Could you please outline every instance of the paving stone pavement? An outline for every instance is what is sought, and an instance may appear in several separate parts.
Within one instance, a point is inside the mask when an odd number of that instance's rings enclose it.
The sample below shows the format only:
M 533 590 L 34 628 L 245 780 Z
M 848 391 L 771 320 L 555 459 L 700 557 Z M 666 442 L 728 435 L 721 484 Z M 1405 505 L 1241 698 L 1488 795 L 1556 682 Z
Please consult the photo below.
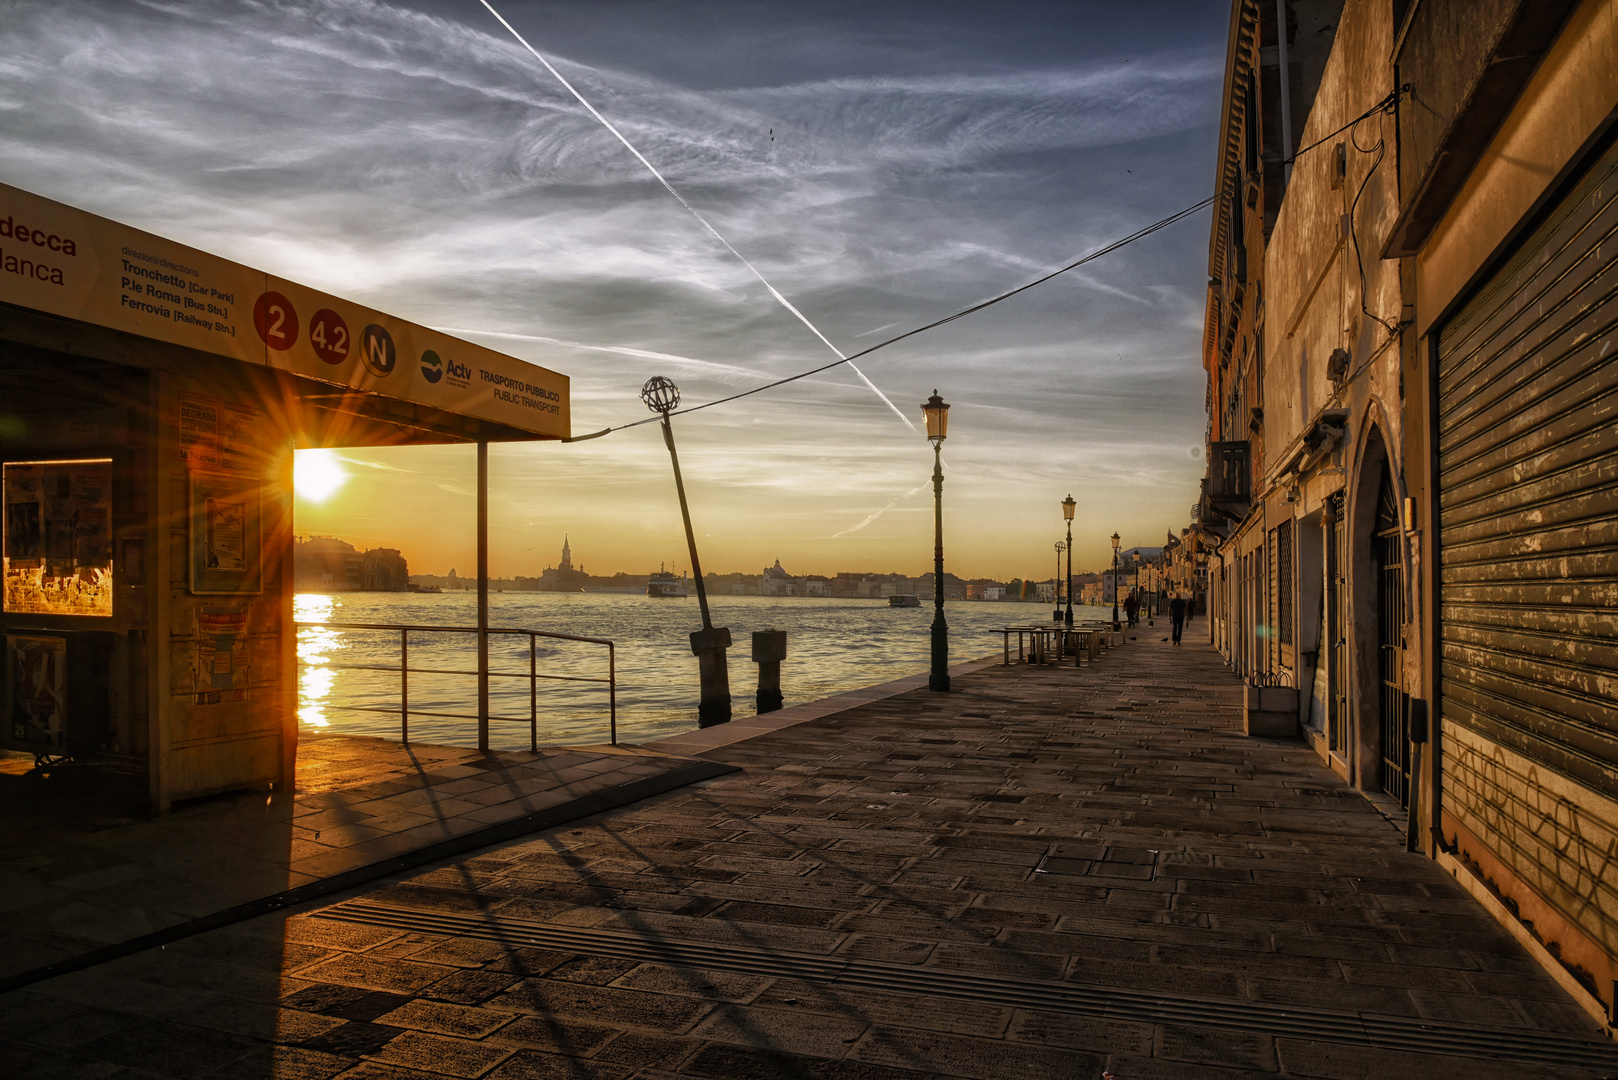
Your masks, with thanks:
M 955 694 L 904 693 L 707 752 L 745 771 L 363 890 L 324 908 L 255 920 L 0 997 L 0 1074 L 21 1077 L 469 1078 L 919 1080 L 923 1078 L 1188 1078 L 1592 1078 L 1618 1072 L 1618 1056 L 1592 1022 L 1438 866 L 1406 851 L 1395 827 L 1297 742 L 1247 739 L 1239 733 L 1239 685 L 1206 646 L 1169 647 L 1143 627 L 1138 639 L 1089 668 L 990 667 L 957 678 Z M 1493 1036 L 1516 1041 L 1518 1059 L 1555 1044 L 1583 1054 L 1561 1064 L 1487 1058 Z
M 640 748 L 599 746 L 498 753 L 356 736 L 314 734 L 299 741 L 296 791 L 291 796 L 244 793 L 186 804 L 157 819 L 146 815 L 137 778 L 71 767 L 42 776 L 27 772 L 16 755 L 0 766 L 0 921 L 0 985 L 57 965 L 295 889 L 319 889 L 323 882 L 367 879 L 367 867 L 399 868 L 399 861 L 439 845 L 477 847 L 476 838 L 541 813 L 562 821 L 633 800 L 611 796 L 648 787 L 666 790 L 711 771 L 711 764 Z M 569 815 L 568 807 L 595 798 L 589 808 Z

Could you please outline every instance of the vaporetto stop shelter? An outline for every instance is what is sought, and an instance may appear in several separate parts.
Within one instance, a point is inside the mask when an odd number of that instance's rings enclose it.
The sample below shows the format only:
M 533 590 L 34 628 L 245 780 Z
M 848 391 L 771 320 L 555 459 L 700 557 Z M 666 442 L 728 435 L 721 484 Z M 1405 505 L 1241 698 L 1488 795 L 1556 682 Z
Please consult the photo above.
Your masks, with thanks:
M 227 790 L 290 785 L 296 753 L 296 644 L 292 613 L 293 449 L 468 442 L 479 446 L 478 537 L 482 625 L 486 626 L 487 443 L 565 438 L 570 434 L 568 377 L 436 331 L 15 188 L 0 184 L 0 491 L 3 519 L 5 683 L 0 745 L 47 757 L 108 758 L 146 769 L 153 806 Z

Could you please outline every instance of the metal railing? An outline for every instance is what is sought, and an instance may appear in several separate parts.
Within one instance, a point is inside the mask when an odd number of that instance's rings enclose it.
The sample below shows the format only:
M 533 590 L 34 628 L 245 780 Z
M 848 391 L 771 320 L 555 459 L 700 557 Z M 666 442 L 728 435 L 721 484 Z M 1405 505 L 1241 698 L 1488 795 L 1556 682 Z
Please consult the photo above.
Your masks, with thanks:
M 612 640 L 548 632 L 490 627 L 486 632 L 490 637 L 501 635 L 528 638 L 528 672 L 488 670 L 488 677 L 529 680 L 529 714 L 528 718 L 487 715 L 489 721 L 529 723 L 532 750 L 538 750 L 538 687 L 540 680 L 607 684 L 610 744 L 617 745 L 616 718 L 616 668 L 615 645 Z M 294 621 L 295 629 L 345 630 L 398 632 L 398 665 L 323 663 L 312 665 L 328 670 L 395 672 L 399 675 L 399 704 L 397 708 L 373 705 L 329 704 L 328 708 L 377 713 L 398 713 L 401 725 L 401 743 L 409 743 L 409 716 L 481 721 L 484 713 L 463 714 L 410 708 L 410 675 L 480 676 L 478 668 L 462 669 L 413 667 L 409 665 L 410 635 L 424 633 L 478 635 L 477 627 L 462 627 L 310 621 Z M 540 638 L 600 645 L 607 648 L 608 673 L 606 678 L 540 673 L 538 643 Z M 300 666 L 308 663 L 299 657 Z M 480 701 L 480 710 L 487 706 Z

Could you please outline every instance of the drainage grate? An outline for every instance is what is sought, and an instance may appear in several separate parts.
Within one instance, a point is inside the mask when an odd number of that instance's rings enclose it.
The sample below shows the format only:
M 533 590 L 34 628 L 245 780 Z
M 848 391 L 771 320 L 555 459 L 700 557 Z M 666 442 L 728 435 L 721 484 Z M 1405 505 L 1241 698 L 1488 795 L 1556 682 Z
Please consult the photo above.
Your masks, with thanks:
M 516 947 L 539 947 L 625 960 L 822 982 L 900 994 L 942 997 L 1124 1021 L 1196 1025 L 1256 1032 L 1268 1035 L 1473 1058 L 1493 1058 L 1557 1066 L 1618 1068 L 1618 1048 L 1605 1040 L 1526 1029 L 1483 1028 L 1404 1017 L 1373 1015 L 1317 1008 L 1185 996 L 1082 983 L 1046 981 L 813 954 L 550 925 L 515 919 L 416 910 L 354 900 L 312 913 L 317 916 L 418 933 L 474 938 Z

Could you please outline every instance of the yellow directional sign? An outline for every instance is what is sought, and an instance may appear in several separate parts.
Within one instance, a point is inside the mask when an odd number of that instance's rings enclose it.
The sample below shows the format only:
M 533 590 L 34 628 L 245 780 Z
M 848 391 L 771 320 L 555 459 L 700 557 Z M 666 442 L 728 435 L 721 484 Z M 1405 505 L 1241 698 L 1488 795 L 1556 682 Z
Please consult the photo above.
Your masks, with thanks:
M 566 437 L 570 434 L 569 383 L 567 376 L 19 189 L 0 184 L 0 301 L 282 370 L 325 382 L 495 422 L 542 436 Z

